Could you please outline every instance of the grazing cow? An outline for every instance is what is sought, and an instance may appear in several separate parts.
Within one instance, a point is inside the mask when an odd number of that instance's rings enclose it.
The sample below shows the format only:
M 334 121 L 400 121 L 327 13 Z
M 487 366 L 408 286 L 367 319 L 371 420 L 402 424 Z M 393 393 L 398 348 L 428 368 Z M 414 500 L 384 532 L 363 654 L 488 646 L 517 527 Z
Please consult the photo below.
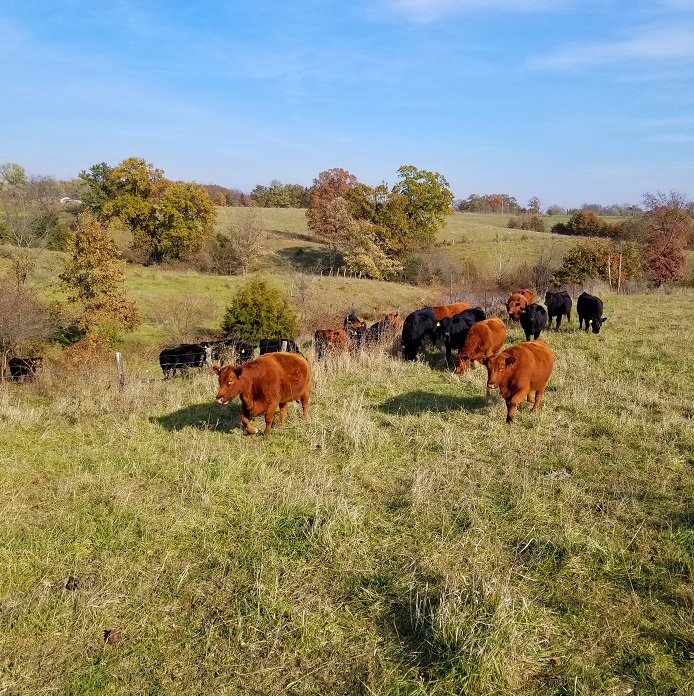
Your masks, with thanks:
M 368 328 L 364 337 L 367 343 L 376 343 L 388 337 L 393 335 L 403 328 L 403 321 L 399 316 L 399 312 L 385 314 L 383 319 L 373 324 Z
M 557 292 L 546 291 L 545 304 L 547 309 L 548 319 L 548 329 L 552 327 L 552 319 L 556 317 L 556 329 L 558 330 L 562 320 L 562 316 L 566 314 L 567 322 L 571 320 L 572 299 L 567 291 L 564 290 Z
M 437 321 L 433 308 L 424 308 L 410 313 L 404 320 L 402 332 L 402 344 L 404 348 L 405 358 L 411 361 L 416 359 L 417 353 L 425 337 L 429 336 L 434 344 L 436 343 L 435 333 Z
M 520 316 L 520 323 L 526 335 L 526 341 L 530 341 L 531 335 L 535 340 L 539 338 L 541 332 L 545 327 L 547 323 L 547 312 L 543 306 L 539 304 L 534 303 L 526 306 Z
M 326 329 L 322 330 L 317 330 L 314 335 L 314 340 L 317 358 L 320 359 L 325 355 L 327 351 L 336 352 L 340 352 L 348 348 L 350 341 L 347 332 L 342 329 Z
M 506 327 L 503 321 L 497 317 L 493 317 L 476 323 L 468 331 L 464 342 L 455 358 L 455 374 L 462 374 L 467 371 L 474 361 L 481 362 L 501 350 L 507 335 Z
M 265 434 L 270 434 L 275 413 L 279 407 L 279 415 L 278 426 L 283 423 L 287 413 L 288 403 L 292 401 L 301 401 L 304 418 L 308 416 L 308 407 L 311 388 L 311 376 L 308 361 L 302 356 L 295 353 L 267 353 L 254 360 L 239 366 L 213 366 L 212 370 L 218 377 L 219 389 L 215 399 L 221 404 L 227 404 L 237 396 L 241 398 L 241 420 L 247 434 L 254 434 L 258 431 L 251 423 L 251 418 L 265 414 Z
M 534 293 L 528 289 L 522 289 L 511 294 L 506 303 L 506 307 L 510 318 L 514 321 L 519 321 L 521 313 L 526 306 L 532 303 L 535 297 Z
M 280 338 L 265 338 L 260 340 L 259 345 L 259 355 L 263 355 L 269 353 L 280 352 L 301 353 L 296 343 L 292 340 Z
M 471 304 L 464 302 L 455 303 L 446 305 L 434 306 L 431 308 L 434 312 L 436 321 L 439 321 L 445 317 L 452 317 L 459 313 L 471 308 Z
M 437 332 L 443 336 L 445 344 L 447 364 L 451 365 L 451 353 L 452 349 L 459 350 L 462 346 L 469 330 L 471 326 L 478 322 L 486 319 L 486 315 L 480 306 L 475 308 L 467 309 L 455 315 L 453 318 L 445 317 L 437 324 Z
M 14 380 L 30 379 L 34 378 L 43 361 L 42 357 L 23 358 L 15 357 L 9 360 L 8 364 L 11 376 Z
M 206 348 L 199 344 L 182 344 L 171 348 L 167 348 L 161 351 L 159 358 L 160 365 L 165 379 L 176 375 L 177 370 L 185 371 L 190 368 L 200 368 L 205 364 Z
M 488 374 L 487 388 L 498 387 L 507 405 L 507 423 L 512 423 L 519 404 L 526 398 L 530 401 L 531 392 L 535 392 L 533 411 L 537 411 L 552 372 L 554 359 L 551 349 L 542 339 L 513 345 L 502 352 L 486 359 Z
M 577 311 L 579 319 L 579 330 L 585 320 L 585 331 L 587 332 L 590 324 L 592 324 L 592 333 L 598 334 L 602 325 L 607 319 L 607 317 L 602 316 L 603 310 L 603 304 L 602 299 L 584 292 L 577 298 Z

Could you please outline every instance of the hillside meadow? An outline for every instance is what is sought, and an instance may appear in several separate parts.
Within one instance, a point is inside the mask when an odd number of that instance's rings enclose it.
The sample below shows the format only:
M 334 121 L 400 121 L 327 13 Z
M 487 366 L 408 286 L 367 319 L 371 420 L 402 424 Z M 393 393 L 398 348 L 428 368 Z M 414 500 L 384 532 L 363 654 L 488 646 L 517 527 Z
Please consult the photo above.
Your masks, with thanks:
M 0 691 L 9 694 L 149 694 L 610 695 L 694 693 L 694 372 L 691 355 L 694 329 L 685 309 L 694 301 L 693 290 L 605 297 L 607 322 L 598 336 L 577 331 L 577 318 L 562 331 L 544 334 L 557 359 L 554 373 L 539 414 L 522 405 L 513 426 L 505 425 L 505 407 L 497 394 L 487 403 L 483 367 L 458 378 L 444 370 L 441 349 L 431 349 L 417 363 L 404 363 L 390 348 L 316 362 L 310 344 L 305 349 L 315 375 L 310 420 L 293 404 L 286 423 L 267 437 L 242 435 L 238 401 L 226 407 L 214 403 L 215 381 L 208 371 L 165 382 L 141 341 L 162 336 L 148 318 L 139 338 L 125 345 L 126 385 L 121 392 L 111 360 L 68 370 L 51 361 L 36 382 L 0 385 Z M 128 285 L 149 312 L 172 298 L 200 292 L 216 308 L 237 280 L 130 267 Z M 340 306 L 352 302 L 363 281 L 329 278 L 319 290 Z M 378 284 L 363 292 L 375 302 L 406 304 L 395 285 Z M 509 341 L 522 341 L 520 329 L 510 328 Z

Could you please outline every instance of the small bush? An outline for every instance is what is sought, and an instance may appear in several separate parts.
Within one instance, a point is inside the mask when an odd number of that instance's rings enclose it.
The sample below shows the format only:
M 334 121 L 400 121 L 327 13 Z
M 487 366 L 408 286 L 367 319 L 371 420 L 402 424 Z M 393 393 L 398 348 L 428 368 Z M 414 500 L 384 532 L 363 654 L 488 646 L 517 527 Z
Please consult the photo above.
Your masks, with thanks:
M 281 294 L 279 290 L 260 277 L 254 277 L 238 290 L 227 307 L 221 329 L 226 333 L 235 335 L 256 344 L 264 337 L 276 337 L 295 338 L 298 332 L 298 316 L 290 302 Z
M 510 218 L 506 227 L 511 229 L 532 230 L 540 232 L 545 232 L 546 230 L 544 221 L 540 215 L 534 214 L 523 214 Z

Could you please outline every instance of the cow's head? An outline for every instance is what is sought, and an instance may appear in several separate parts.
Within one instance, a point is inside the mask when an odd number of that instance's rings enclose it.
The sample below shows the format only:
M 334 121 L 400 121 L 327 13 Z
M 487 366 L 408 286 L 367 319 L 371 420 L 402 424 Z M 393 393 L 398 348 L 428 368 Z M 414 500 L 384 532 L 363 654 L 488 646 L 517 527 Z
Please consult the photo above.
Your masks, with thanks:
M 593 319 L 591 320 L 592 326 L 592 331 L 595 335 L 599 333 L 602 325 L 606 320 L 607 322 L 607 317 L 600 317 L 602 318 Z
M 459 352 L 455 358 L 455 367 L 454 374 L 460 375 L 465 373 L 471 366 L 472 361 L 469 355 Z
M 240 378 L 242 373 L 243 368 L 232 365 L 225 366 L 213 365 L 211 369 L 218 377 L 219 385 L 219 389 L 215 398 L 218 403 L 223 404 L 227 404 L 240 394 L 241 388 Z
M 516 357 L 505 353 L 501 353 L 488 357 L 485 362 L 488 373 L 487 387 L 490 388 L 498 387 L 503 381 L 508 371 L 516 362 Z
M 527 303 L 522 299 L 514 299 L 507 302 L 507 307 L 510 318 L 515 321 L 518 321 Z

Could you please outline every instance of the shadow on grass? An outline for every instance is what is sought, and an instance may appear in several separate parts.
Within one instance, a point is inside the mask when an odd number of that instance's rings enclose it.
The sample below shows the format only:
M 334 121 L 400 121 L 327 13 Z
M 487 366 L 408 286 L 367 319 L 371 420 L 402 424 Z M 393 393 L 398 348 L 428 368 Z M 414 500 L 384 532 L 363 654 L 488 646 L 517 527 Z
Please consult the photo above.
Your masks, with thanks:
M 185 428 L 190 427 L 208 431 L 228 431 L 238 426 L 240 419 L 240 407 L 237 403 L 230 406 L 224 406 L 214 403 L 205 403 L 186 407 L 172 413 L 162 416 L 152 417 L 150 421 L 158 424 L 170 431 L 179 431 Z
M 462 409 L 473 410 L 485 408 L 488 404 L 485 396 L 460 396 L 444 395 L 418 390 L 413 392 L 396 396 L 377 406 L 377 410 L 389 414 L 420 414 L 426 412 L 444 412 Z
M 310 271 L 314 272 L 329 268 L 326 251 L 323 249 L 319 249 L 295 246 L 280 249 L 275 252 L 278 258 L 284 262 L 289 262 L 297 268 L 303 271 Z

